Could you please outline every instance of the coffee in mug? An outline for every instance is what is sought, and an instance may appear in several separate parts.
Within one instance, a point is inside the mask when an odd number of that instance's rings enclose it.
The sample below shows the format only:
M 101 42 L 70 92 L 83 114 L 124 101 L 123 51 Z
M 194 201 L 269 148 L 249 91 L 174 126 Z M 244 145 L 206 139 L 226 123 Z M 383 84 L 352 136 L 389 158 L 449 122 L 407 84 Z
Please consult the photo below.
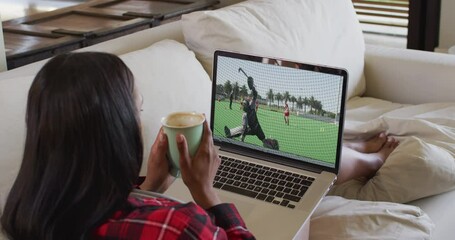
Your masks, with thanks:
M 187 141 L 189 154 L 192 158 L 199 147 L 200 143 L 202 139 L 203 129 L 203 123 L 205 119 L 204 115 L 199 113 L 193 112 L 174 112 L 165 117 L 161 120 L 164 132 L 167 136 L 168 140 L 168 156 L 170 161 L 171 167 L 171 175 L 178 177 L 180 176 L 180 170 L 179 161 L 180 157 L 177 145 L 176 136 L 180 134 L 184 135 Z

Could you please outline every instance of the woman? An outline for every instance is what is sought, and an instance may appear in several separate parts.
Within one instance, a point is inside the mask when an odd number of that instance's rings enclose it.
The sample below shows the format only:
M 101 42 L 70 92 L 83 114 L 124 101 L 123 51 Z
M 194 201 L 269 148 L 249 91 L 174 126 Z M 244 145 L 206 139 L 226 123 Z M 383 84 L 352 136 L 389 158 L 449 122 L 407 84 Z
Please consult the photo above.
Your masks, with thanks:
M 7 200 L 1 221 L 4 231 L 13 239 L 153 239 L 157 238 L 172 239 L 180 238 L 255 239 L 248 230 L 232 204 L 222 204 L 212 187 L 213 179 L 220 162 L 213 145 L 210 130 L 205 122 L 202 144 L 193 159 L 189 157 L 185 138 L 180 134 L 177 139 L 181 157 L 180 161 L 182 178 L 189 189 L 196 203 L 183 204 L 164 198 L 147 198 L 130 196 L 138 177 L 143 155 L 139 112 L 142 100 L 135 86 L 132 74 L 125 64 L 116 56 L 104 53 L 87 52 L 64 54 L 51 59 L 38 73 L 29 90 L 26 119 L 27 130 L 25 148 L 21 167 Z M 169 167 L 165 156 L 168 140 L 161 130 L 150 152 L 146 179 L 140 188 L 144 190 L 164 192 L 173 180 L 169 173 Z

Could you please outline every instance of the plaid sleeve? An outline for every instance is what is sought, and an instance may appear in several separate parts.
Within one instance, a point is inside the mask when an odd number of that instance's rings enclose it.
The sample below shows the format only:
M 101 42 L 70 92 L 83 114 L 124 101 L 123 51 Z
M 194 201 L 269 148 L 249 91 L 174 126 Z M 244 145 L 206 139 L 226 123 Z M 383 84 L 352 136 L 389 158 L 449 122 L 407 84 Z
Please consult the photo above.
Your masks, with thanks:
M 129 198 L 131 208 L 118 211 L 108 220 L 95 229 L 92 235 L 93 239 L 120 239 L 129 240 L 164 239 L 168 240 L 175 239 L 254 239 L 253 235 L 247 230 L 237 211 L 233 205 L 223 204 L 214 207 L 209 210 L 215 218 L 220 220 L 213 222 L 211 218 L 204 209 L 193 203 L 189 203 L 183 204 L 166 199 L 141 199 Z M 220 225 L 216 224 L 217 221 Z
M 247 229 L 245 224 L 239 213 L 236 208 L 233 204 L 224 203 L 215 206 L 206 210 L 213 217 L 214 223 L 225 231 L 227 235 L 228 239 L 255 239 L 252 233 Z

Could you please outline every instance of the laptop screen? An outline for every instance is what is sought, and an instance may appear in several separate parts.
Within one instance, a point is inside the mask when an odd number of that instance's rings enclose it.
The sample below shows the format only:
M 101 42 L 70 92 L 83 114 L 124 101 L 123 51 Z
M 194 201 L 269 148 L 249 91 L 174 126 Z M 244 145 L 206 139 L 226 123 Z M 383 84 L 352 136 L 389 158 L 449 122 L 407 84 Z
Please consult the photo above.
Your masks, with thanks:
M 229 52 L 217 51 L 215 55 L 214 66 L 212 106 L 212 128 L 215 142 L 221 144 L 228 144 L 244 150 L 268 154 L 295 161 L 309 163 L 331 169 L 338 169 L 337 159 L 339 159 L 342 132 L 347 74 L 345 70 L 300 63 L 277 59 L 253 56 Z

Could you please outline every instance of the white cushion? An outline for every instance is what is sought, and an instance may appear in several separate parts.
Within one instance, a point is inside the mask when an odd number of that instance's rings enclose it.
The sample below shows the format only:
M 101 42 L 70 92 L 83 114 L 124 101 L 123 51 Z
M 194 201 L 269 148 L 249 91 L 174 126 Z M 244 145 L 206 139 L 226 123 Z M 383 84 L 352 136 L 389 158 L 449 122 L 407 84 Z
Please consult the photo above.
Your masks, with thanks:
M 401 103 L 418 104 L 433 102 L 451 102 L 455 101 L 453 80 L 455 75 L 455 55 L 407 49 L 403 49 L 374 45 L 367 45 L 365 55 L 365 75 L 367 88 L 365 94 L 367 96 Z
M 126 63 L 133 73 L 139 90 L 142 94 L 144 100 L 141 115 L 144 145 L 144 160 L 141 175 L 145 175 L 146 165 L 151 145 L 152 145 L 161 126 L 161 118 L 174 111 L 193 111 L 205 113 L 207 118 L 210 119 L 211 85 L 210 79 L 199 62 L 197 60 L 193 52 L 189 51 L 185 45 L 173 40 L 164 40 L 154 44 L 147 48 L 125 54 L 120 56 L 122 60 Z
M 182 28 L 187 46 L 197 54 L 207 72 L 211 73 L 212 69 L 213 53 L 216 49 L 221 49 L 300 61 L 346 68 L 349 73 L 348 97 L 361 95 L 365 89 L 365 82 L 363 74 L 365 46 L 362 33 L 351 0 L 320 0 L 316 1 L 306 0 L 251 0 L 212 11 L 193 12 L 182 17 Z
M 30 86 L 34 76 L 25 76 L 22 77 L 0 80 L 0 110 L 1 114 L 0 121 L 0 201 L 0 213 L 3 208 L 8 193 L 17 175 L 21 163 L 25 140 L 25 117 L 27 97 Z
M 345 240 L 352 239 L 376 239 L 380 240 L 387 239 L 430 239 L 435 226 L 430 217 L 418 207 L 395 203 L 349 200 L 339 197 L 330 196 L 323 199 L 313 215 L 311 219 L 310 228 L 310 239 L 315 240 L 337 240 L 341 239 Z
M 411 202 L 409 204 L 417 206 L 427 213 L 436 225 L 435 231 L 433 232 L 432 239 L 439 240 L 449 239 L 453 238 L 453 219 L 455 219 L 455 205 L 453 204 L 455 197 L 455 191 L 451 191 L 446 193 L 445 193 Z

